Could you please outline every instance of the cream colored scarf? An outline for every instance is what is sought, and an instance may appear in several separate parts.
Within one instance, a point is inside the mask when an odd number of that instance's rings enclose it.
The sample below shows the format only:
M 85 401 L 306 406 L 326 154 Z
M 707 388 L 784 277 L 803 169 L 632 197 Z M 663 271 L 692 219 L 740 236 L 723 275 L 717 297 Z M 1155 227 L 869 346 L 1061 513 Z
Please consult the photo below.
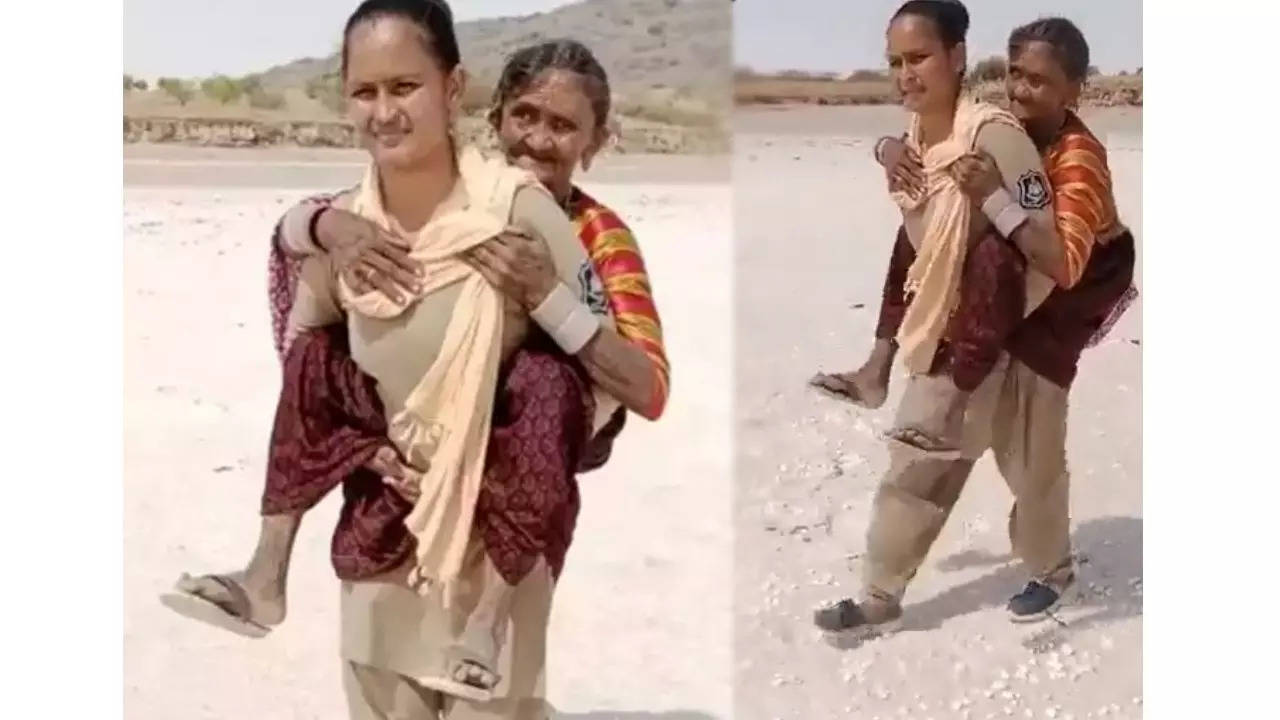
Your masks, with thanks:
M 924 234 L 906 278 L 904 292 L 910 299 L 897 336 L 904 364 L 912 373 L 928 373 L 948 321 L 958 302 L 960 279 L 967 250 L 973 205 L 950 176 L 949 169 L 952 164 L 975 148 L 979 130 L 987 123 L 998 122 L 1021 128 L 1016 118 L 1008 112 L 991 104 L 962 98 L 957 107 L 952 134 L 921 154 L 925 179 L 925 191 L 914 198 L 901 191 L 892 192 L 891 197 L 903 210 L 914 210 L 925 204 Z M 919 153 L 921 145 L 919 115 L 912 116 L 907 143 Z
M 466 206 L 446 210 L 432 218 L 412 239 L 410 257 L 422 264 L 424 273 L 422 292 L 399 304 L 378 291 L 357 295 L 340 279 L 338 289 L 341 303 L 351 311 L 376 318 L 396 317 L 422 297 L 458 282 L 463 284 L 435 361 L 408 396 L 402 410 L 389 419 L 388 435 L 411 466 L 424 471 L 420 497 L 405 522 L 417 541 L 415 564 L 409 574 L 409 584 L 425 594 L 436 580 L 449 584 L 459 576 L 470 534 L 486 456 L 500 357 L 504 311 L 502 295 L 458 255 L 502 232 L 507 225 L 516 191 L 523 187 L 542 189 L 533 175 L 500 162 L 488 160 L 469 147 L 459 157 L 460 180 L 466 192 Z M 371 164 L 357 193 L 351 210 L 390 230 L 393 224 L 383 208 L 376 170 Z

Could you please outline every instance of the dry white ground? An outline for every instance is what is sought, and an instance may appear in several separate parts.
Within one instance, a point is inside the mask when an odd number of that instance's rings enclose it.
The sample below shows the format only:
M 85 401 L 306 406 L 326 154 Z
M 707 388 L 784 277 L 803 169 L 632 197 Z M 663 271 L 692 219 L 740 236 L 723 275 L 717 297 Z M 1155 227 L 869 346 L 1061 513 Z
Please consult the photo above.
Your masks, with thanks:
M 815 637 L 810 612 L 822 601 L 855 594 L 870 500 L 888 460 L 877 434 L 889 420 L 896 393 L 881 411 L 866 411 L 807 392 L 804 381 L 815 371 L 852 369 L 863 360 L 871 342 L 886 263 L 898 221 L 870 152 L 875 137 L 901 131 L 904 116 L 898 108 L 808 108 L 742 110 L 736 118 L 734 178 L 736 274 L 735 509 L 735 717 L 741 720 L 852 718 L 871 720 L 897 718 L 1140 718 L 1142 683 L 1141 302 L 1134 305 L 1102 346 L 1087 351 L 1071 396 L 1069 452 L 1072 474 L 1072 509 L 1083 599 L 1063 614 L 1066 626 L 1017 627 L 1006 621 L 1001 606 L 1026 580 L 1010 557 L 1004 527 L 1010 496 L 989 457 L 981 461 L 942 536 L 907 594 L 902 633 L 842 651 Z M 1142 244 L 1141 114 L 1127 109 L 1085 115 L 1108 146 L 1120 212 Z
M 278 386 L 278 369 L 271 346 L 265 291 L 265 255 L 270 228 L 282 211 L 309 190 L 336 189 L 359 179 L 358 154 L 309 151 L 247 152 L 131 147 L 125 157 L 124 255 L 125 265 L 125 716 L 133 720 L 346 718 L 337 651 L 337 583 L 328 562 L 328 542 L 338 508 L 331 498 L 307 517 L 296 551 L 287 622 L 266 639 L 252 642 L 178 617 L 156 601 L 181 571 L 229 570 L 246 559 L 254 540 L 268 434 Z M 732 548 L 730 462 L 730 208 L 726 158 L 657 160 L 618 157 L 587 177 L 585 186 L 629 221 L 642 245 L 665 320 L 675 393 L 660 423 L 631 422 L 607 468 L 583 477 L 583 511 L 556 601 L 550 644 L 549 697 L 566 718 L 703 720 L 731 718 Z

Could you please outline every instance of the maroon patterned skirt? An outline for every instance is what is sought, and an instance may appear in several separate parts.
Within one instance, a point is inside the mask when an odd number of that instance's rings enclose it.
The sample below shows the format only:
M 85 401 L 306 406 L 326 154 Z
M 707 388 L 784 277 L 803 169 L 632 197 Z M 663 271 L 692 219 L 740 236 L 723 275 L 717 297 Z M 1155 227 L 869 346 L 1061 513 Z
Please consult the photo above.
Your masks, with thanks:
M 372 378 L 362 372 L 350 356 L 345 325 L 336 325 L 299 335 L 285 353 L 283 386 L 273 427 L 262 507 L 264 515 L 307 511 L 341 483 L 345 499 L 332 543 L 332 562 L 339 578 L 359 581 L 395 568 L 408 559 L 415 543 L 403 524 L 411 505 L 364 465 L 387 440 L 385 416 Z M 558 578 L 571 540 L 580 502 L 575 474 L 589 444 L 594 403 L 583 368 L 538 332 L 505 363 L 501 371 L 475 525 L 489 556 L 506 581 L 516 585 L 542 555 Z
M 1045 301 L 1020 324 L 1009 340 L 1008 351 L 1037 373 L 1062 387 L 1069 387 L 1076 377 L 1079 359 L 1085 348 L 1096 343 L 1106 333 L 1138 293 L 1132 284 L 1136 263 L 1136 247 L 1132 233 L 1126 232 L 1108 243 L 1094 246 L 1080 281 L 1069 289 L 1055 288 Z
M 1025 307 L 1025 280 L 1026 262 L 1018 249 L 993 231 L 976 240 L 966 253 L 957 305 L 950 318 L 931 367 L 931 374 L 948 374 L 960 390 L 974 391 L 994 368 L 1013 329 L 1022 321 Z M 917 256 L 903 226 L 897 233 L 883 287 L 881 305 L 875 336 L 882 339 L 896 337 L 910 300 L 903 291 L 909 268 Z
M 950 318 L 934 362 L 933 372 L 947 372 L 962 391 L 973 391 L 982 383 L 995 367 L 1011 335 L 1024 318 L 1026 302 L 1026 261 L 1018 248 L 994 232 L 989 232 L 980 238 L 966 253 L 962 275 L 959 300 Z
M 1081 352 L 1108 331 L 1137 293 L 1131 284 L 1135 265 L 1135 242 L 1128 232 L 1109 243 L 1095 247 L 1079 282 L 1070 289 L 1054 288 L 1041 305 L 1025 318 L 1027 261 L 1016 246 L 990 231 L 969 248 L 962 272 L 960 295 L 930 372 L 949 374 L 960 390 L 975 390 L 992 370 L 1004 350 L 1038 374 L 1063 387 L 1069 387 L 1075 377 Z M 896 334 L 908 302 L 901 289 L 916 252 L 900 227 L 887 272 L 876 338 L 890 338 Z

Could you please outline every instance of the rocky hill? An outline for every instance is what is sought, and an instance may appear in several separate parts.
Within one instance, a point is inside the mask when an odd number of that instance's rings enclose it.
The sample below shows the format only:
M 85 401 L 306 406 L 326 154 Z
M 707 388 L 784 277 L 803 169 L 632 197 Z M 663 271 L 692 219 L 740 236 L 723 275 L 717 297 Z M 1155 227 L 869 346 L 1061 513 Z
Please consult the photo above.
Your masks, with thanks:
M 591 48 L 609 74 L 619 135 L 617 149 L 624 152 L 722 153 L 728 149 L 728 115 L 732 104 L 731 3 L 720 0 L 585 0 L 548 12 L 519 17 L 487 19 L 458 23 L 459 42 L 471 79 L 464 107 L 468 115 L 463 130 L 483 145 L 493 142 L 480 118 L 490 102 L 491 93 L 507 56 L 524 45 L 570 36 Z M 217 100 L 195 90 L 200 83 L 190 82 L 191 96 L 181 100 L 159 89 L 125 91 L 125 142 L 170 142 L 223 146 L 251 146 L 285 144 L 348 146 L 353 134 L 341 114 L 337 53 L 328 57 L 300 59 L 253 75 L 258 89 L 233 100 Z
M 723 0 L 587 0 L 546 12 L 524 16 L 460 22 L 457 27 L 464 63 L 476 80 L 491 84 L 497 77 L 507 55 L 522 47 L 554 38 L 571 37 L 590 47 L 606 69 L 616 92 L 625 93 L 659 87 L 693 90 L 710 101 L 722 96 L 727 100 L 731 66 L 732 4 Z M 303 59 L 266 70 L 262 75 L 263 85 L 273 89 L 298 88 L 339 68 L 337 53 L 328 57 Z

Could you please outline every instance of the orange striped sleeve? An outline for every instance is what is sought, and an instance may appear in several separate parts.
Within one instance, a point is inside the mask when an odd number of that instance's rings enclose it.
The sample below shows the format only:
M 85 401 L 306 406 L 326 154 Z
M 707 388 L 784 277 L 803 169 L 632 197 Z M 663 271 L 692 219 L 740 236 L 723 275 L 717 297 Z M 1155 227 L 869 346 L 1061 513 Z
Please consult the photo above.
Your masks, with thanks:
M 1082 276 L 1098 237 L 1115 222 L 1114 202 L 1112 198 L 1111 179 L 1106 160 L 1105 148 L 1088 133 L 1070 133 L 1060 141 L 1049 159 L 1047 170 L 1054 193 L 1055 223 L 1058 234 L 1064 245 L 1064 276 L 1059 279 L 1059 284 L 1068 288 L 1074 286 Z
M 579 223 L 581 238 L 603 286 L 620 335 L 642 349 L 652 362 L 653 393 L 642 415 L 651 420 L 661 416 L 668 398 L 670 369 L 663 342 L 662 328 L 649 279 L 638 244 L 627 226 L 607 207 L 588 201 L 575 220 Z

